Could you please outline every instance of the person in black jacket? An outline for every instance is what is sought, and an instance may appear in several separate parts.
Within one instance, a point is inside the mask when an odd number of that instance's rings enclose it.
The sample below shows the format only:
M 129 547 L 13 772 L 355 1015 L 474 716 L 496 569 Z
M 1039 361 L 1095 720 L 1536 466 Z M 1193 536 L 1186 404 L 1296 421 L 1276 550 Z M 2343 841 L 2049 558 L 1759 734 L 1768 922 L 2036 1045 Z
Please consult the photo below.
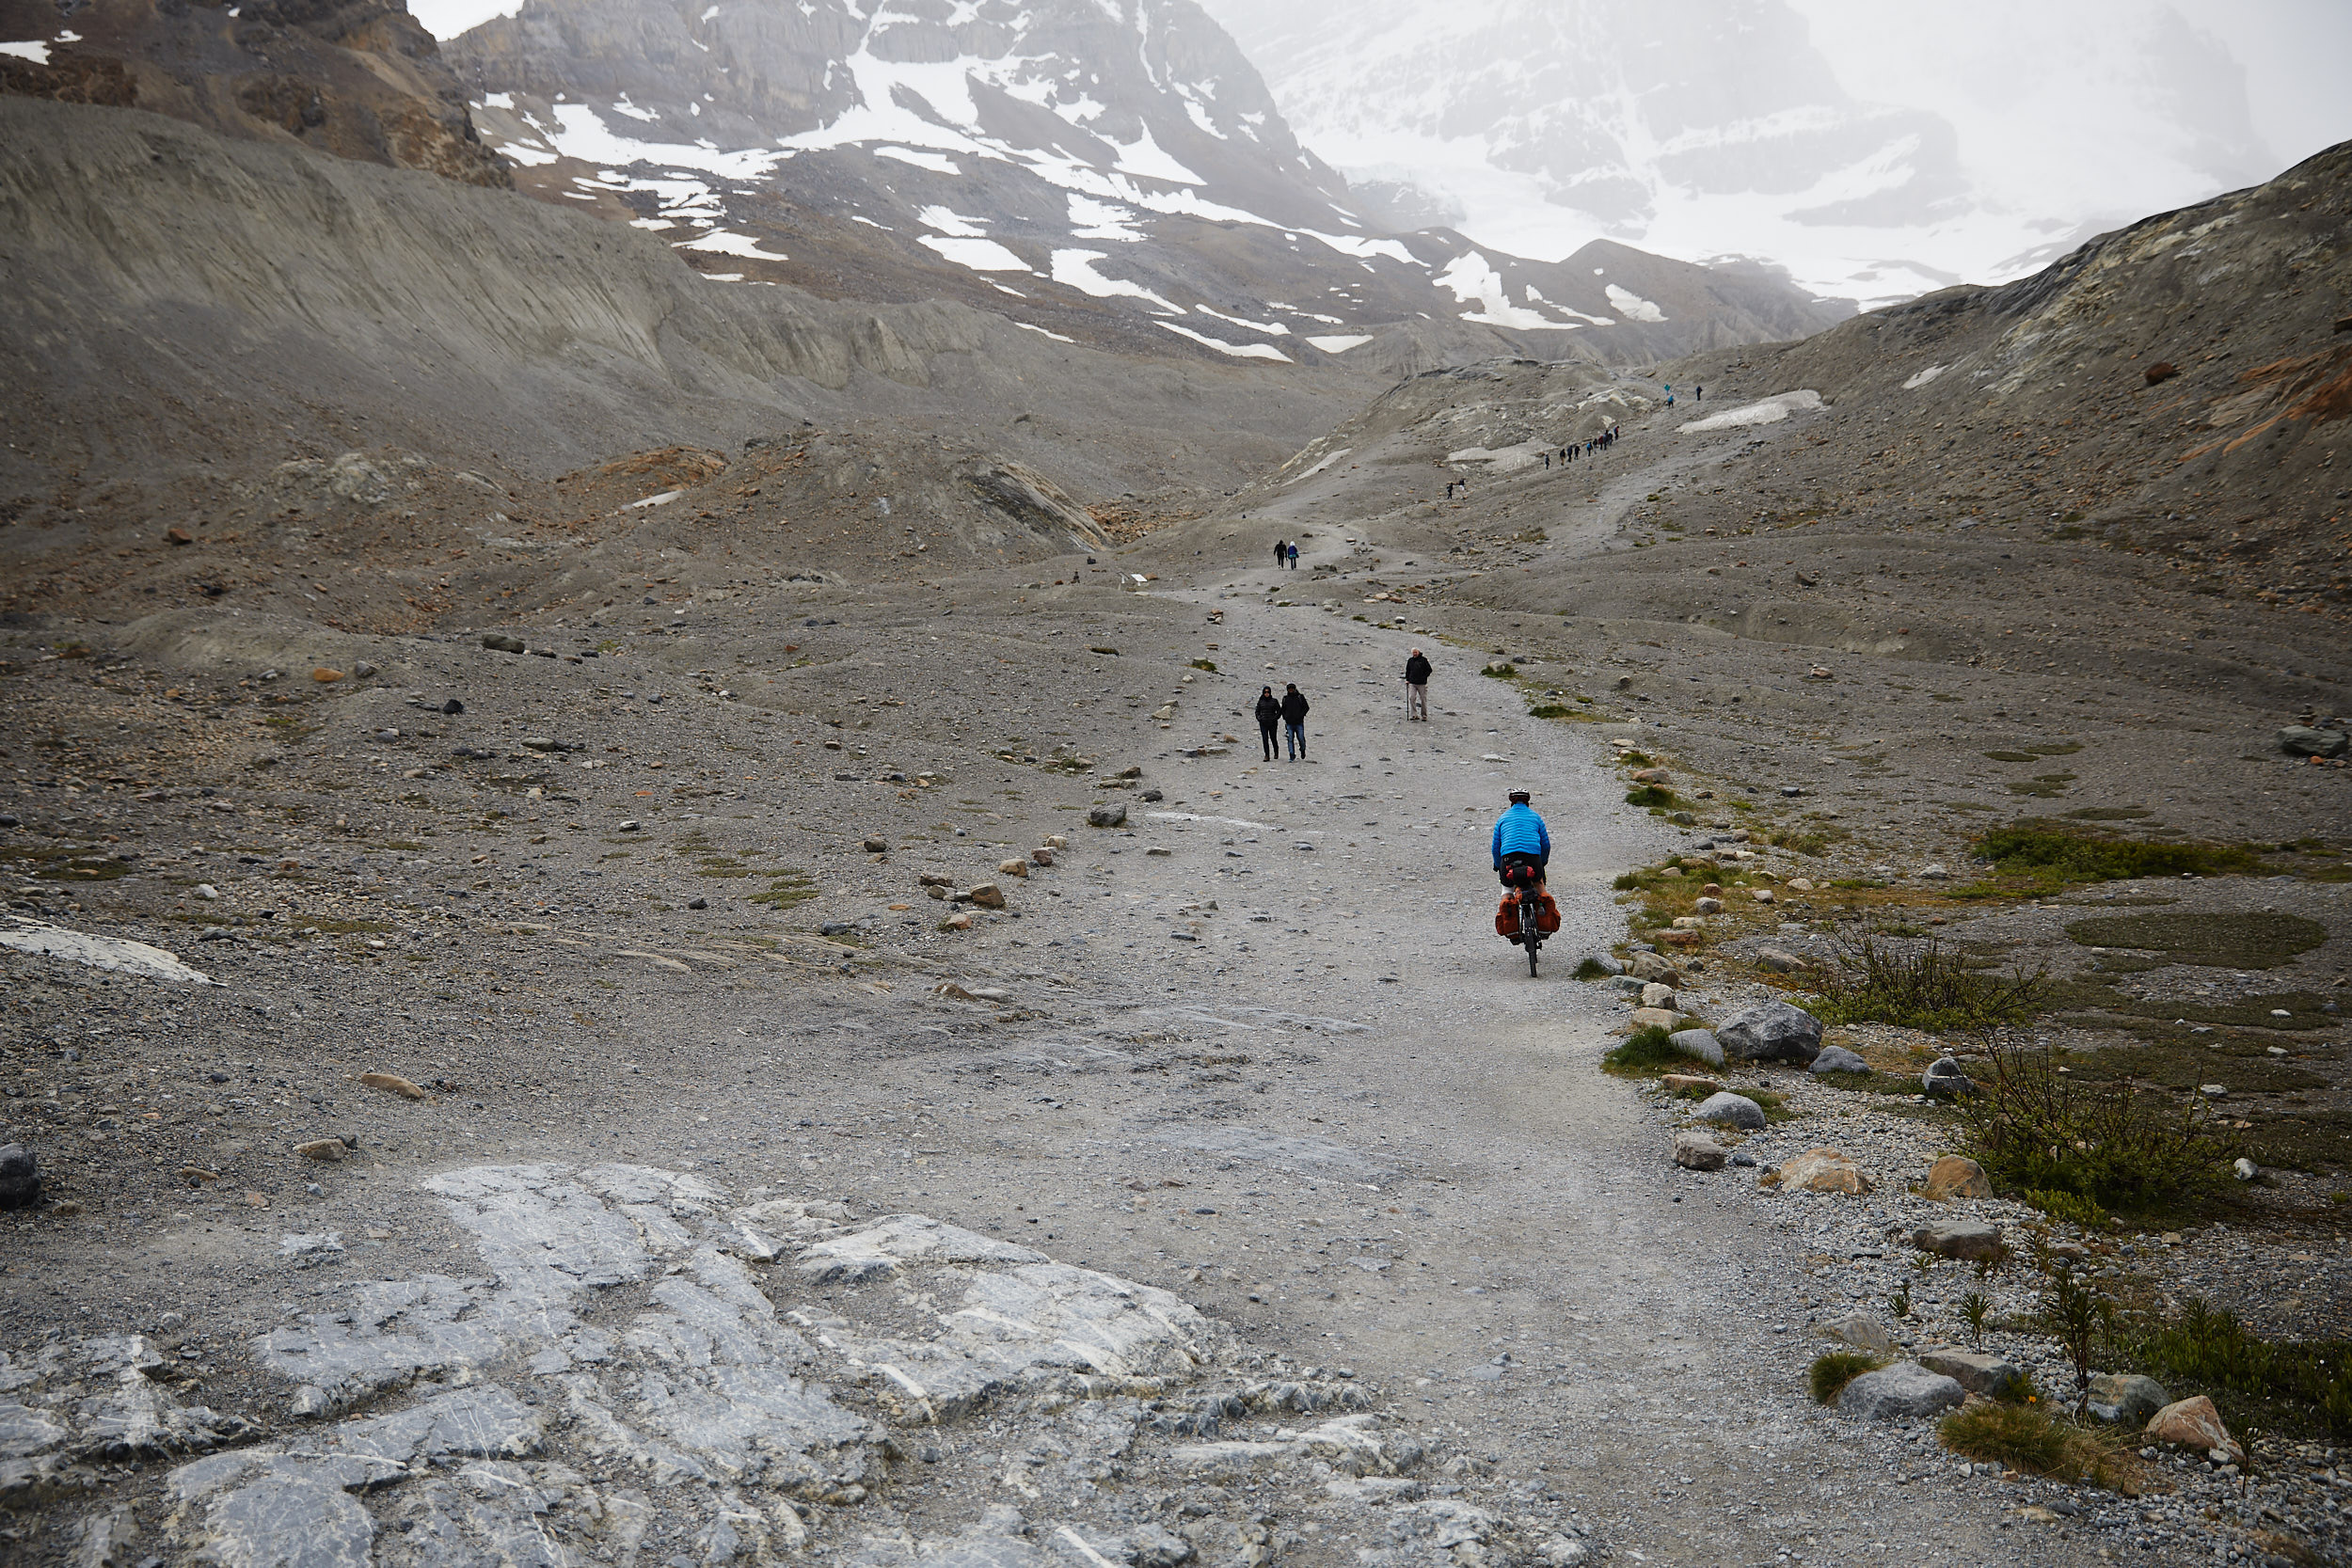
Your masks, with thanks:
M 1279 705 L 1279 713 L 1285 724 L 1285 734 L 1291 760 L 1299 760 L 1307 755 L 1307 740 L 1303 722 L 1310 710 L 1310 704 L 1295 684 L 1286 684 L 1286 690 Z
M 1419 647 L 1411 649 L 1404 677 L 1407 686 L 1407 719 L 1427 721 L 1427 684 L 1433 672 L 1433 665 Z
M 1282 703 L 1273 695 L 1271 686 L 1264 686 L 1255 706 L 1255 714 L 1261 733 L 1264 760 L 1276 760 L 1279 754 L 1277 726 L 1283 714 Z

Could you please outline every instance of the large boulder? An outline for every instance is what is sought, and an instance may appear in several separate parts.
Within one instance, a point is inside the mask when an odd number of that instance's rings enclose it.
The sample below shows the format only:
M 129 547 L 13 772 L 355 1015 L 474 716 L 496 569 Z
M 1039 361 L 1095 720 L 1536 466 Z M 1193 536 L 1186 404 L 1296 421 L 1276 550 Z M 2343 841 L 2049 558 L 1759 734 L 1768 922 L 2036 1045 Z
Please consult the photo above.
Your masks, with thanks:
M 1814 1076 L 1834 1073 L 1867 1073 L 1871 1070 L 1867 1062 L 1852 1052 L 1843 1047 L 1830 1046 L 1822 1049 L 1810 1064 L 1809 1070 Z
M 2146 1434 L 2153 1441 L 2175 1444 L 2208 1453 L 2226 1463 L 2244 1463 L 2245 1451 L 2229 1432 L 2210 1399 L 2202 1395 L 2165 1405 L 2147 1422 Z
M 2143 1375 L 2107 1373 L 2091 1377 L 2088 1389 L 2088 1406 L 2090 1413 L 2100 1420 L 2129 1428 L 2142 1427 L 2161 1410 L 2173 1402 L 2169 1392 L 2153 1380 Z
M 1680 1015 L 1667 1008 L 1644 1006 L 1636 1008 L 1630 1016 L 1630 1025 L 1637 1031 L 1649 1028 L 1671 1030 Z
M 1674 1135 L 1673 1155 L 1676 1164 L 1685 1168 L 1708 1172 L 1722 1170 L 1727 1158 L 1726 1151 L 1705 1132 L 1695 1129 L 1682 1129 Z
M 2023 1392 L 2026 1385 L 2026 1373 L 2017 1365 L 2000 1357 L 1954 1350 L 1938 1350 L 1922 1353 L 1916 1359 L 1927 1369 L 1956 1380 L 1965 1391 L 1997 1401 Z
M 1960 1260 L 1997 1262 L 2009 1257 L 2009 1249 L 1999 1226 L 1977 1221 L 1947 1221 L 1918 1227 L 1912 1234 L 1913 1244 L 1923 1252 Z
M 1743 1060 L 1783 1060 L 1804 1065 L 1811 1063 L 1821 1050 L 1822 1024 L 1811 1015 L 1788 1003 L 1774 1000 L 1745 1009 L 1719 1025 L 1714 1032 L 1729 1058 Z
M 1837 1401 L 1840 1413 L 1870 1420 L 1906 1419 L 1931 1417 L 1957 1407 L 1964 1402 L 1965 1391 L 1956 1379 L 1929 1370 L 1916 1361 L 1906 1361 L 1857 1376 L 1846 1385 Z
M 1756 1101 L 1728 1091 L 1721 1091 L 1703 1101 L 1694 1113 L 1696 1119 L 1748 1131 L 1760 1131 L 1767 1125 L 1764 1112 Z
M 1102 829 L 1117 828 L 1124 825 L 1127 820 L 1127 807 L 1124 802 L 1091 806 L 1088 813 L 1088 821 L 1090 826 Z
M 2278 741 L 2281 750 L 2291 754 L 2332 759 L 2345 756 L 2352 749 L 2352 734 L 2342 730 L 2323 729 L 2299 725 L 2282 727 L 2278 733 Z
M 1668 1045 L 1678 1053 L 1716 1067 L 1724 1065 L 1725 1055 L 1723 1048 L 1712 1032 L 1702 1028 L 1693 1028 L 1672 1032 L 1668 1037 Z
M 1959 1198 L 1991 1198 L 1994 1191 L 1983 1168 L 1973 1159 L 1958 1155 L 1945 1155 L 1935 1161 L 1929 1170 L 1924 1195 L 1932 1200 L 1945 1201 Z
M 1851 1159 L 1834 1148 L 1817 1148 L 1801 1153 L 1760 1178 L 1759 1185 L 1779 1187 L 1782 1191 L 1808 1191 L 1863 1196 L 1875 1190 L 1871 1179 Z

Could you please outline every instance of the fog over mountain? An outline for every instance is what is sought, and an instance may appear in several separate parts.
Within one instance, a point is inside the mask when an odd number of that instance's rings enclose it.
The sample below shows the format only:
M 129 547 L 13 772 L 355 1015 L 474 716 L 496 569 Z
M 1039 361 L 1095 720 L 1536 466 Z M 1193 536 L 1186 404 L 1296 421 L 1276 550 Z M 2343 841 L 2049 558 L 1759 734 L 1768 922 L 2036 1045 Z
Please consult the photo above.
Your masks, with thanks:
M 2197 12 L 2148 0 L 2092 0 L 2064 7 L 1867 8 L 1840 0 L 1720 0 L 1705 6 L 1656 7 L 1634 0 L 1476 0 L 1438 8 L 1408 0 L 1208 0 L 1263 74 L 1297 136 L 1400 223 L 1451 223 L 1475 239 L 1518 254 L 1552 259 L 1601 235 L 1687 259 L 1732 251 L 1772 259 L 1819 292 L 1883 302 L 1951 282 L 2015 277 L 2116 223 L 2254 182 L 2352 129 L 2341 94 L 2274 45 L 2280 36 L 2342 40 L 2342 9 L 2274 5 Z M 2234 40 L 2253 36 L 2277 108 L 2264 118 L 2298 145 L 2274 148 L 2257 121 Z

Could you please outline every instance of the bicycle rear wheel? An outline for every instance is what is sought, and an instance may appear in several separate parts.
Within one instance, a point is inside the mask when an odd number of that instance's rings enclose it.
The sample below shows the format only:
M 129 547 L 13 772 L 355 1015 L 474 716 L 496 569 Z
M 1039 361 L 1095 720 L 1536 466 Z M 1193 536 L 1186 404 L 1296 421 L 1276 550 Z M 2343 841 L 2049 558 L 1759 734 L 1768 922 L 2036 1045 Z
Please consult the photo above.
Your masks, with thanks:
M 1521 940 L 1526 952 L 1532 978 L 1537 974 L 1537 956 L 1542 937 L 1540 929 L 1536 904 L 1529 895 L 1522 893 L 1518 901 Z

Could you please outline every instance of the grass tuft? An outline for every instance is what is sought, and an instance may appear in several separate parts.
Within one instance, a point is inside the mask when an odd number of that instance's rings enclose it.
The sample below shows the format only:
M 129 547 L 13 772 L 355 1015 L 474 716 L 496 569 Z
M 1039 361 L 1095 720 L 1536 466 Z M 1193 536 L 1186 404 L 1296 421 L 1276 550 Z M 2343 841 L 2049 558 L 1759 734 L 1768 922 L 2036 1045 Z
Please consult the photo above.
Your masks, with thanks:
M 1846 1386 L 1858 1376 L 1884 1366 L 1885 1362 L 1864 1352 L 1854 1350 L 1829 1352 L 1817 1358 L 1808 1370 L 1808 1387 L 1817 1403 L 1827 1405 L 1835 1402 Z
M 2119 1438 L 2055 1417 L 2038 1403 L 2008 1404 L 1989 1402 L 1970 1404 L 1943 1418 L 1937 1433 L 1945 1447 L 1965 1457 L 2069 1482 L 2088 1481 L 2113 1488 L 2127 1477 Z
M 1603 1055 L 1602 1070 L 1620 1077 L 1653 1077 L 1670 1071 L 1685 1070 L 1694 1065 L 1694 1060 L 1668 1044 L 1669 1030 L 1652 1025 L 1636 1032 Z
M 1669 808 L 1678 803 L 1678 799 L 1671 789 L 1660 785 L 1651 784 L 1639 786 L 1628 792 L 1625 798 L 1626 803 L 1643 808 Z
M 1581 981 L 1595 981 L 1610 977 L 1612 972 L 1602 965 L 1597 958 L 1588 956 L 1581 960 L 1574 972 L 1573 978 Z

